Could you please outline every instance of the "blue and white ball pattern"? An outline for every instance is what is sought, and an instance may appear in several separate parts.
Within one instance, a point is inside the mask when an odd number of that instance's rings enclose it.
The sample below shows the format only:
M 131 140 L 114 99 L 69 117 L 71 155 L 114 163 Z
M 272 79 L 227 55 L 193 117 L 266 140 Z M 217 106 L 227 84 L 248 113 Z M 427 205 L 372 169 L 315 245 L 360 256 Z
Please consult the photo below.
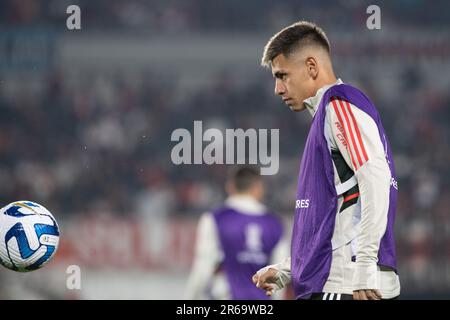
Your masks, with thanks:
M 0 263 L 7 268 L 15 271 L 24 272 L 32 271 L 40 268 L 46 264 L 54 255 L 58 247 L 60 233 L 58 225 L 52 214 L 44 207 L 36 203 L 29 201 L 18 201 L 9 204 L 0 210 Z

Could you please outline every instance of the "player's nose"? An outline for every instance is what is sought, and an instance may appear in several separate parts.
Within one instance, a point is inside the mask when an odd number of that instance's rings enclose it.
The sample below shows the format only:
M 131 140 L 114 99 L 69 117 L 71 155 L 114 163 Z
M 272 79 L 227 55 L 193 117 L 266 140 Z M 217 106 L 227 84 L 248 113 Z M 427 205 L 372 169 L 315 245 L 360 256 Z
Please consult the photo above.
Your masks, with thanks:
M 274 91 L 276 95 L 283 95 L 286 91 L 286 89 L 282 82 L 278 79 L 276 79 L 275 84 L 275 86 Z

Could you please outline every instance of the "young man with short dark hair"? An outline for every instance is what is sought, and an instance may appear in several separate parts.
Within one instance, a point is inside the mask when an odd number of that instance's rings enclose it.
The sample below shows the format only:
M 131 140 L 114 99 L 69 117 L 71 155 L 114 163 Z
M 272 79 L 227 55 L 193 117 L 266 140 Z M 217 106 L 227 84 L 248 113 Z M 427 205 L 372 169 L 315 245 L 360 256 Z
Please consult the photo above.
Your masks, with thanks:
M 400 295 L 400 284 L 396 269 L 395 241 L 393 232 L 397 194 L 397 185 L 392 155 L 380 117 L 373 103 L 359 90 L 336 78 L 332 65 L 330 44 L 323 30 L 313 23 L 301 21 L 285 28 L 271 38 L 265 48 L 261 65 L 271 68 L 275 81 L 275 92 L 294 111 L 308 110 L 313 118 L 301 162 L 295 208 L 296 212 L 291 243 L 291 257 L 280 263 L 262 268 L 253 277 L 253 282 L 269 295 L 291 280 L 297 299 L 321 299 L 326 300 L 357 299 L 366 300 L 393 299 Z

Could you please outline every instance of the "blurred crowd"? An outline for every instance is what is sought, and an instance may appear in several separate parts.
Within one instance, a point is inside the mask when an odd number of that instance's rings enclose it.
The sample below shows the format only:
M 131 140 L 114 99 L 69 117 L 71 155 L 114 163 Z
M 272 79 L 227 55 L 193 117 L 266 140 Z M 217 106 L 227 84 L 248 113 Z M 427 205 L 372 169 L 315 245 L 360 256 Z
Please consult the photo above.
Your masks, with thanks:
M 131 30 L 141 32 L 179 32 L 208 30 L 210 32 L 223 31 L 232 32 L 245 30 L 251 32 L 279 28 L 282 21 L 294 21 L 308 11 L 308 19 L 314 21 L 319 20 L 326 21 L 331 26 L 351 26 L 366 19 L 366 9 L 373 1 L 322 0 L 310 1 L 286 0 L 281 1 L 259 0 L 240 1 L 236 0 L 217 0 L 213 1 L 199 0 L 163 0 L 98 0 L 94 1 L 86 0 L 5 0 L 0 2 L 0 20 L 11 26 L 41 23 L 49 25 L 64 22 L 67 17 L 66 8 L 73 3 L 83 8 L 83 22 L 89 29 Z M 376 3 L 384 8 L 382 14 L 385 22 L 405 26 L 415 26 L 417 21 L 430 26 L 448 25 L 449 2 L 445 0 L 408 0 L 388 1 L 384 0 Z
M 309 114 L 293 115 L 273 94 L 271 77 L 248 76 L 244 81 L 226 70 L 211 77 L 208 85 L 186 93 L 178 84 L 176 74 L 144 70 L 138 73 L 92 72 L 70 78 L 54 67 L 34 87 L 28 84 L 25 78 L 11 82 L 0 74 L 0 193 L 1 204 L 25 198 L 42 203 L 59 215 L 68 216 L 85 213 L 107 212 L 123 216 L 131 214 L 155 217 L 196 217 L 224 198 L 223 184 L 228 168 L 224 165 L 203 165 L 175 166 L 170 159 L 172 146 L 171 134 L 174 129 L 185 128 L 192 132 L 194 120 L 203 120 L 205 128 L 280 128 L 280 173 L 265 179 L 270 191 L 265 200 L 274 210 L 288 216 L 292 215 L 299 161 L 310 122 Z M 395 155 L 399 186 L 399 204 L 396 229 L 401 276 L 410 290 L 450 291 L 450 173 L 448 164 L 450 160 L 450 96 L 448 79 L 442 83 L 440 71 L 449 74 L 450 60 L 430 58 L 422 62 L 396 60 L 394 69 L 391 64 L 352 68 L 350 73 L 340 66 L 343 79 L 364 89 L 378 107 Z M 165 32 L 181 30 L 234 32 L 243 28 L 249 31 L 270 30 L 281 21 L 293 21 L 307 5 L 309 11 L 321 16 L 330 15 L 330 26 L 342 16 L 335 10 L 324 10 L 332 1 L 299 2 L 286 0 L 282 6 L 272 1 L 109 1 L 50 1 L 10 1 L 0 1 L 0 22 L 9 26 L 64 21 L 66 14 L 59 9 L 73 3 L 82 3 L 84 24 L 105 29 L 149 29 Z M 409 1 L 406 10 L 402 1 L 386 2 L 386 17 L 400 17 L 398 23 L 407 25 L 418 20 L 431 27 L 450 23 L 442 10 L 426 10 L 428 6 L 437 7 L 436 1 Z M 363 19 L 364 10 L 358 13 L 341 23 L 348 26 Z M 338 1 L 347 10 L 360 8 L 363 4 L 352 1 Z M 449 8 L 450 4 L 446 1 L 441 5 Z M 397 85 L 386 85 L 386 81 Z

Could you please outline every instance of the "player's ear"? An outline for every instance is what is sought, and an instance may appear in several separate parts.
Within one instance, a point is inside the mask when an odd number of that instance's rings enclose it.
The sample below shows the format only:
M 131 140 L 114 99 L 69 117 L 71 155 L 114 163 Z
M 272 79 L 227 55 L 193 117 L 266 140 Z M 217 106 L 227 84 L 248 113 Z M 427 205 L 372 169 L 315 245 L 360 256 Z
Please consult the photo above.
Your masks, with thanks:
M 227 181 L 225 185 L 225 190 L 228 195 L 233 195 L 236 191 L 234 186 L 232 182 L 231 181 Z
M 318 67 L 317 60 L 313 57 L 308 57 L 305 62 L 307 70 L 308 75 L 313 79 L 316 79 L 318 75 Z

